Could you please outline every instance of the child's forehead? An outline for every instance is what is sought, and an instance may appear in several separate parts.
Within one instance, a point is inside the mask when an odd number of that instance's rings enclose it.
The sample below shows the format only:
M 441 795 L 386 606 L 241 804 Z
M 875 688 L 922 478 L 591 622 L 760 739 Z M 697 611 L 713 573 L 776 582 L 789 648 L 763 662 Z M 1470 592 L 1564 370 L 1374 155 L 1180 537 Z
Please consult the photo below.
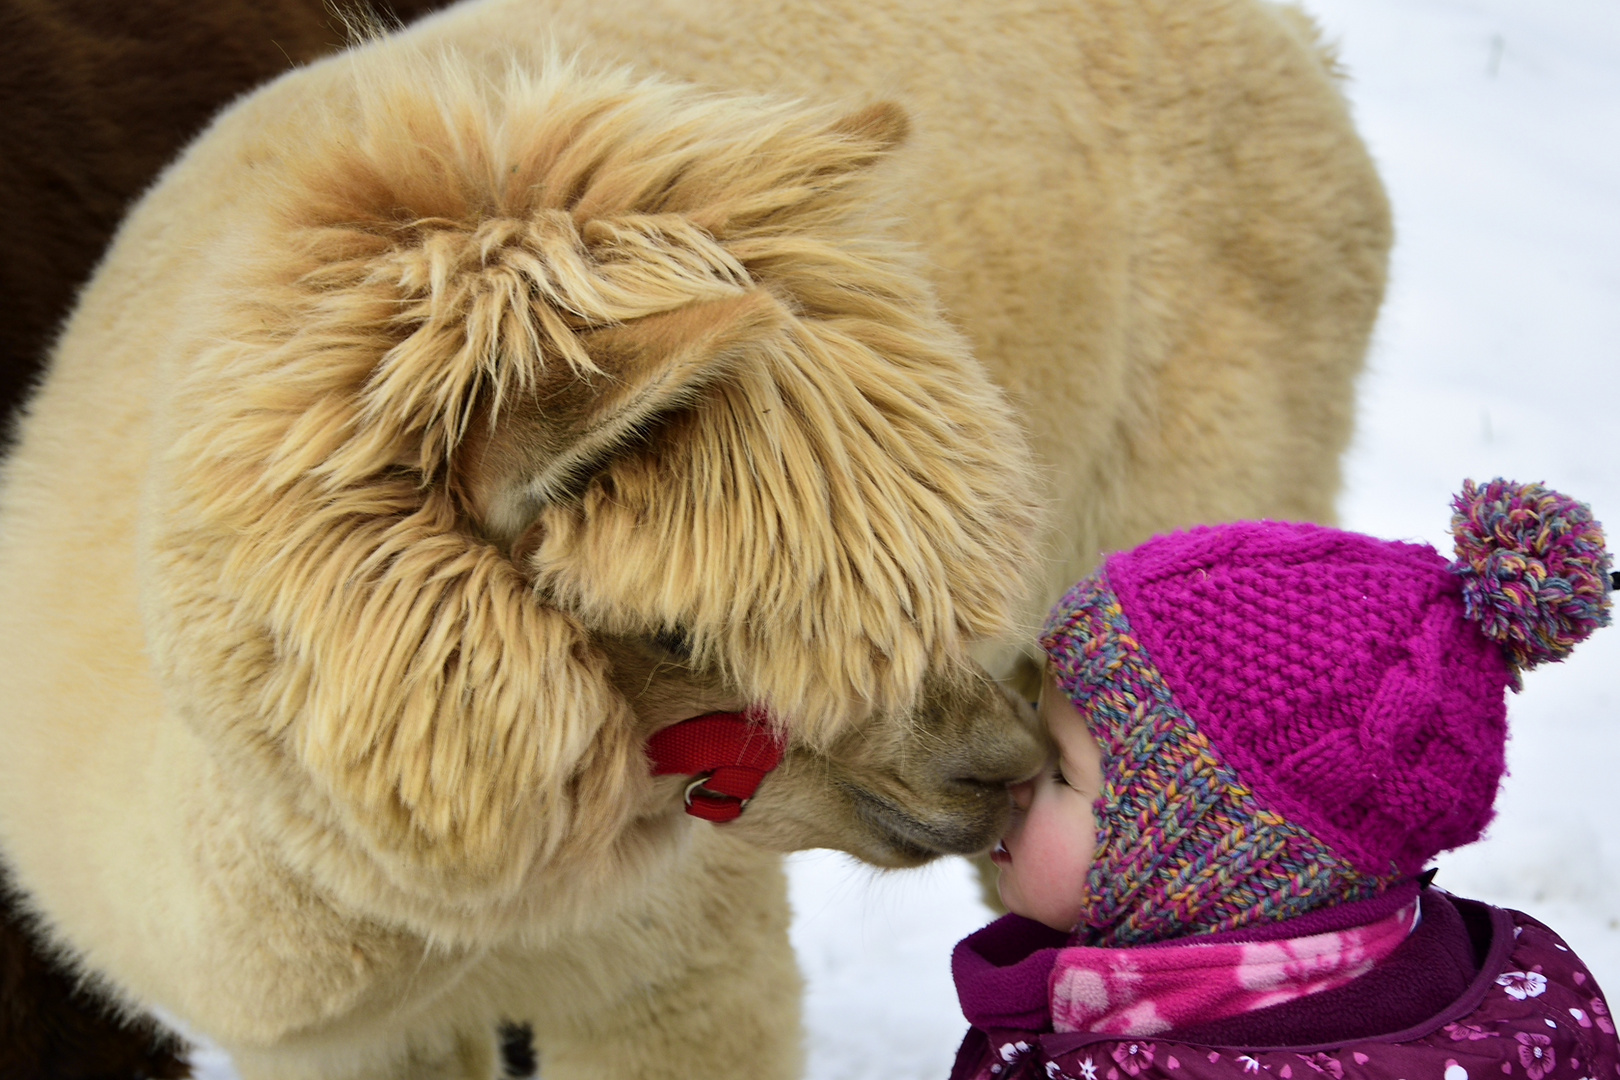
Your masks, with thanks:
M 1056 751 L 1071 753 L 1087 746 L 1094 738 L 1084 713 L 1070 698 L 1058 682 L 1054 668 L 1048 663 L 1043 677 L 1038 712 L 1047 736 Z

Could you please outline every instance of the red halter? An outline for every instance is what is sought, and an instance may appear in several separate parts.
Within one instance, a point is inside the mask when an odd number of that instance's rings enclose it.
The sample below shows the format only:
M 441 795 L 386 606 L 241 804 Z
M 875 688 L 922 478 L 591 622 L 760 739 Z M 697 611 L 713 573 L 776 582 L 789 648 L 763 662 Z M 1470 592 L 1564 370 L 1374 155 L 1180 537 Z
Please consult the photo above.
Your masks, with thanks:
M 687 814 L 713 822 L 727 822 L 738 818 L 766 774 L 779 764 L 785 747 L 782 738 L 769 725 L 764 713 L 751 711 L 744 713 L 715 713 L 692 718 L 661 730 L 648 740 L 647 752 L 652 762 L 653 775 L 694 775 L 685 792 Z

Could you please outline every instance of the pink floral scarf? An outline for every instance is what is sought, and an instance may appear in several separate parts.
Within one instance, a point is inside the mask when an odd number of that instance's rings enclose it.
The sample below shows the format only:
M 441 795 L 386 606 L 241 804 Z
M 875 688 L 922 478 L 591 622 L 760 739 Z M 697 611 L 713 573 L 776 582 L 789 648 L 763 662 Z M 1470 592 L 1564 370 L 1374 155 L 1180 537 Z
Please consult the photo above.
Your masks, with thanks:
M 1419 905 L 1416 899 L 1385 919 L 1359 927 L 1293 939 L 1240 943 L 1181 943 L 1159 947 L 1061 949 L 1049 977 L 1052 1025 L 1057 1032 L 1086 1032 L 1128 1037 L 1148 1036 L 1171 1029 L 1231 1017 L 1338 987 L 1369 971 L 1408 937 L 1419 921 Z

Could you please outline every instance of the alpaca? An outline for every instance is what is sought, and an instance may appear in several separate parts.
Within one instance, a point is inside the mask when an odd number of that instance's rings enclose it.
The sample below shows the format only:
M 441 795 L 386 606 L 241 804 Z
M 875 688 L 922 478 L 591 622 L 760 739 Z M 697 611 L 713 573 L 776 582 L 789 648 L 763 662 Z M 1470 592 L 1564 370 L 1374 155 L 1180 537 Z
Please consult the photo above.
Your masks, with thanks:
M 169 1080 L 189 1075 L 184 1060 L 184 1048 L 175 1036 L 158 1028 L 153 1022 L 119 1015 L 112 1003 L 103 1000 L 90 988 L 76 984 L 72 973 L 53 963 L 50 955 L 39 950 L 19 912 L 6 875 L 0 869 L 0 1077 L 60 1080 L 107 1080 L 138 1076 L 154 1080 Z
M 0 299 L 0 418 L 9 419 L 41 368 L 49 341 L 131 202 L 222 105 L 258 83 L 343 46 L 346 31 L 325 0 L 259 0 L 197 4 L 166 0 L 113 4 L 66 0 L 0 0 L 0 97 L 8 106 L 0 115 L 0 200 L 9 210 L 0 220 Z M 422 0 L 396 0 L 380 7 L 390 16 L 409 19 L 441 4 Z
M 138 205 L 74 314 L 22 422 L 0 491 L 0 739 L 0 846 L 55 946 L 133 1005 L 155 1004 L 229 1047 L 244 1077 L 492 1076 L 499 1019 L 530 1023 L 547 1077 L 796 1076 L 801 1060 L 780 851 L 830 845 L 890 867 L 983 848 L 1006 820 L 1005 784 L 1033 770 L 1043 750 L 988 674 L 1017 674 L 1020 634 L 1057 582 L 1101 547 L 1201 516 L 1327 516 L 1357 368 L 1382 286 L 1388 211 L 1308 26 L 1296 14 L 1252 3 L 1076 4 L 1060 18 L 970 3 L 946 21 L 899 3 L 784 12 L 753 7 L 480 0 L 279 79 L 225 113 Z M 688 716 L 765 708 L 787 752 L 737 821 L 711 826 L 682 814 L 686 778 L 650 776 L 647 738 Z

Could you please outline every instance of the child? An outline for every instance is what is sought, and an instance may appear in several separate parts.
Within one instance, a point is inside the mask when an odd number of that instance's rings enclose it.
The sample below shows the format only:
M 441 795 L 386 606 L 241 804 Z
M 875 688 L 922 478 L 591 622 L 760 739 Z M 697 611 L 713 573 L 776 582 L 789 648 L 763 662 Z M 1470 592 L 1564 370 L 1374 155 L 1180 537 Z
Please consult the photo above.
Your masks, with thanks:
M 1449 565 L 1427 545 L 1385 542 L 1324 527 L 1264 522 L 1191 529 L 1113 556 L 1055 606 L 1041 641 L 1050 661 L 1040 709 L 1059 754 L 1048 772 L 1015 787 L 1015 821 L 994 856 L 1009 915 L 961 942 L 952 960 L 959 994 L 972 1029 L 959 1052 L 952 1080 L 1345 1080 L 1617 1080 L 1620 1042 L 1596 981 L 1556 935 L 1528 916 L 1449 896 L 1428 886 L 1430 858 L 1480 836 L 1504 769 L 1505 687 L 1518 688 L 1518 672 L 1561 656 L 1607 618 L 1611 585 L 1601 531 L 1585 507 L 1543 488 L 1498 482 L 1468 485 L 1454 502 L 1458 560 Z

